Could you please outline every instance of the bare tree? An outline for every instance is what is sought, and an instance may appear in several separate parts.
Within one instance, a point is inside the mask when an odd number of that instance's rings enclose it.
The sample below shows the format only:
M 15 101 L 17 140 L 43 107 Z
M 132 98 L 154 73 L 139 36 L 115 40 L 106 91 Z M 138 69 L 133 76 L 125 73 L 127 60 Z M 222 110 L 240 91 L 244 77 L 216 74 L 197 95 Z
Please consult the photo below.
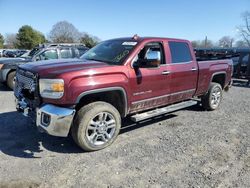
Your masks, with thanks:
M 214 47 L 213 41 L 212 40 L 204 39 L 206 40 L 202 40 L 200 44 L 200 47 L 206 48 L 210 48 Z
M 81 37 L 81 33 L 76 29 L 74 25 L 66 21 L 61 21 L 57 23 L 53 26 L 53 27 L 49 34 L 49 38 L 52 42 L 59 43 L 68 43 L 79 42 L 79 41 Z
M 242 39 L 246 42 L 249 47 L 250 47 L 250 12 L 248 11 L 247 11 L 243 13 L 242 16 L 244 24 L 244 25 L 239 26 L 238 29 L 239 32 L 242 37 Z
M 17 44 L 17 39 L 16 34 L 12 33 L 9 33 L 5 35 L 5 44 L 6 48 L 15 48 Z
M 242 48 L 247 47 L 247 43 L 246 42 L 242 40 L 239 40 L 235 42 L 235 47 L 237 47 Z
M 232 47 L 232 46 L 234 39 L 232 37 L 228 36 L 223 36 L 219 41 L 219 47 L 227 48 Z
M 199 48 L 200 46 L 200 41 L 198 40 L 193 40 L 195 41 L 191 41 L 193 48 Z

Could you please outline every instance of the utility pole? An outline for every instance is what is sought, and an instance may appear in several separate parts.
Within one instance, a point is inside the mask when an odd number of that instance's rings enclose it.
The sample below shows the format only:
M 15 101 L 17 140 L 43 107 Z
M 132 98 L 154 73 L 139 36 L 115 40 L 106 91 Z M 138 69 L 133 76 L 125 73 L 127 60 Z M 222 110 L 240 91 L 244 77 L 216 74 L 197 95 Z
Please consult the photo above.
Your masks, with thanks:
M 205 48 L 207 48 L 207 35 L 205 38 Z

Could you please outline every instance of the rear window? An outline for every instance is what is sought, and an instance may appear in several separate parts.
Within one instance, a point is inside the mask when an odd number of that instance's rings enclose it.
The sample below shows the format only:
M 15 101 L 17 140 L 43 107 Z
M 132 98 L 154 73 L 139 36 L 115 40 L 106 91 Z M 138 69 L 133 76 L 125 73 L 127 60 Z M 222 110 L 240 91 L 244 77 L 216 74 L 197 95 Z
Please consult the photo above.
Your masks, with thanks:
M 172 63 L 180 63 L 192 61 L 192 58 L 188 44 L 184 42 L 169 42 L 169 45 L 172 59 Z

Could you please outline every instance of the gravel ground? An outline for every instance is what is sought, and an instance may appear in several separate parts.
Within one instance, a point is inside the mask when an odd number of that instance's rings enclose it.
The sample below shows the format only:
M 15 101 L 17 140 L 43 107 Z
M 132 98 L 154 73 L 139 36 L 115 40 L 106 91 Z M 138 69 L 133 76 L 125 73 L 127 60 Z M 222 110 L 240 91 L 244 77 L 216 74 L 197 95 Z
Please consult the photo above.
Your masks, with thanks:
M 250 187 L 250 117 L 250 89 L 238 83 L 229 92 L 224 94 L 224 99 L 218 111 L 209 112 L 203 111 L 197 106 L 193 107 L 137 124 L 133 124 L 128 121 L 124 122 L 124 127 L 118 138 L 112 146 L 100 151 L 89 153 L 82 152 L 74 143 L 71 138 L 58 138 L 39 133 L 29 120 L 23 117 L 15 111 L 13 93 L 0 84 L 0 187 L 128 187 Z

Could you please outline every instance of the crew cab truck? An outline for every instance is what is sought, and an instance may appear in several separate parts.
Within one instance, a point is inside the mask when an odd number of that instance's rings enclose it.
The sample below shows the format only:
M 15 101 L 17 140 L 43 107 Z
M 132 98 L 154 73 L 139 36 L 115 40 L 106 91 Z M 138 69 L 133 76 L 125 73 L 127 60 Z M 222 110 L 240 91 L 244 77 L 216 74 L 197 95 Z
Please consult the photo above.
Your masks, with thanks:
M 45 62 L 28 63 L 20 66 L 17 71 L 15 89 L 14 93 L 16 97 L 17 110 L 26 115 L 35 117 L 38 129 L 51 135 L 65 137 L 71 132 L 74 140 L 83 150 L 90 151 L 102 149 L 110 145 L 116 138 L 121 127 L 121 119 L 129 115 L 135 122 L 196 104 L 199 99 L 205 110 L 214 110 L 218 108 L 222 99 L 222 91 L 228 89 L 231 83 L 232 65 L 232 60 L 221 60 L 197 62 L 190 41 L 166 38 L 142 37 L 135 36 L 130 38 L 121 38 L 104 41 L 88 51 L 79 59 L 52 60 Z

